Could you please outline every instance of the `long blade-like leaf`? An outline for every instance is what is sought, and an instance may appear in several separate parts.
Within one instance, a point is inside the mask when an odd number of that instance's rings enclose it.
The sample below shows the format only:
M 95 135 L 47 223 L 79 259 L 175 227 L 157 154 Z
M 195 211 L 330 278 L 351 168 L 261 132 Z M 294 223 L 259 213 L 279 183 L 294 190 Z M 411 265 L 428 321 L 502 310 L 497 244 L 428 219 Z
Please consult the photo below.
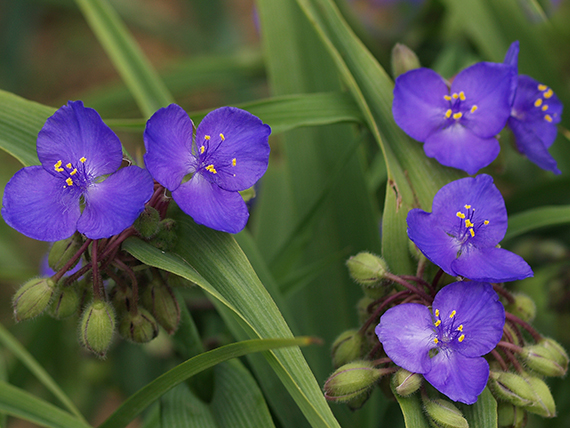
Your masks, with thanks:
M 548 206 L 529 210 L 527 211 L 510 216 L 508 228 L 504 240 L 510 239 L 533 230 L 543 227 L 559 225 L 570 224 L 570 206 Z

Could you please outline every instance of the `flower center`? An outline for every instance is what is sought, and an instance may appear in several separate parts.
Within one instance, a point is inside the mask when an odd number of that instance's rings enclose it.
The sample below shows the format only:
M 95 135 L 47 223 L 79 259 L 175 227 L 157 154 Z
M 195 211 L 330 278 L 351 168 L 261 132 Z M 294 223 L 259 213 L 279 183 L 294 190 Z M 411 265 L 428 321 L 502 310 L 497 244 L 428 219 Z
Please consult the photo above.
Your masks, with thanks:
M 547 100 L 553 96 L 554 94 L 553 90 L 547 86 L 543 84 L 539 84 L 537 89 L 541 92 L 541 96 L 536 99 L 534 103 L 534 107 L 539 108 L 545 113 L 549 107 L 547 103 L 546 105 Z M 546 112 L 543 119 L 548 122 L 552 122 L 553 120 L 552 116 Z
M 433 339 L 434 343 L 440 348 L 446 348 L 456 342 L 461 343 L 465 340 L 465 336 L 463 324 L 457 325 L 456 319 L 457 312 L 456 310 L 452 310 L 447 317 L 441 318 L 440 309 L 435 309 L 434 314 L 435 337 Z
M 456 238 L 460 241 L 461 245 L 465 244 L 468 240 L 475 237 L 477 232 L 481 226 L 485 226 L 489 224 L 489 220 L 486 220 L 479 222 L 475 218 L 475 208 L 468 204 L 464 205 L 465 212 L 459 211 L 455 215 L 460 219 L 457 231 Z
M 77 164 L 73 164 L 70 162 L 64 165 L 63 164 L 62 160 L 58 160 L 54 166 L 54 170 L 60 174 L 61 178 L 65 181 L 64 188 L 75 186 L 80 187 L 78 188 L 83 189 L 88 181 L 88 178 L 85 169 L 85 163 L 87 159 L 82 156 Z
M 205 135 L 204 140 L 198 151 L 199 166 L 197 170 L 202 170 L 206 171 L 210 174 L 215 175 L 222 171 L 226 173 L 228 172 L 226 167 L 235 167 L 237 164 L 237 158 L 228 159 L 224 156 L 216 155 L 217 150 L 226 139 L 223 133 L 219 133 L 219 140 L 213 144 L 211 135 Z
M 444 95 L 444 99 L 449 102 L 449 107 L 446 111 L 444 115 L 445 119 L 452 120 L 454 121 L 452 123 L 461 119 L 464 115 L 469 114 L 473 114 L 478 108 L 478 106 L 474 104 L 470 105 L 466 102 L 467 98 L 464 92 L 460 91 L 459 93 L 454 93 L 451 95 Z

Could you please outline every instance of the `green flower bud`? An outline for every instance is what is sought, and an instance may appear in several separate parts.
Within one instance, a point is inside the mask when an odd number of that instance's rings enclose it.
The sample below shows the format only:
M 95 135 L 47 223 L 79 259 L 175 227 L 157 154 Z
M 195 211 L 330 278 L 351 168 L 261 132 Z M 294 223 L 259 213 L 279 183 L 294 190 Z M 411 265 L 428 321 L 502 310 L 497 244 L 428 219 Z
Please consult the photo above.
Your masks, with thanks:
M 32 318 L 38 316 L 45 310 L 49 303 L 54 292 L 54 288 L 55 284 L 51 278 L 35 278 L 30 280 L 20 287 L 13 297 L 12 302 L 16 321 L 20 321 Z
M 142 295 L 142 303 L 153 315 L 156 320 L 169 334 L 173 334 L 176 330 L 180 321 L 180 308 L 176 299 L 172 291 L 168 285 L 160 281 L 153 281 L 147 286 Z
M 76 313 L 77 313 L 80 303 L 80 298 L 77 292 L 73 286 L 66 286 L 68 287 L 63 287 L 56 292 L 53 300 L 50 306 L 50 315 L 57 319 L 61 319 L 66 318 Z
M 521 293 L 517 293 L 513 295 L 515 302 L 505 305 L 505 310 L 520 318 L 522 320 L 526 322 L 531 322 L 535 318 L 536 314 L 536 305 L 532 299 L 528 296 Z
M 428 398 L 424 398 L 423 403 L 424 409 L 431 423 L 438 428 L 469 428 L 469 425 L 467 421 L 463 416 L 461 411 L 449 401 L 439 398 L 434 399 Z
M 361 358 L 364 342 L 364 336 L 357 331 L 359 330 L 347 330 L 340 335 L 334 342 L 332 346 L 332 358 L 334 367 L 336 368 Z
M 81 342 L 86 348 L 100 357 L 104 357 L 112 341 L 115 328 L 115 315 L 113 307 L 110 303 L 102 301 L 93 301 L 84 309 L 81 320 L 79 333 Z
M 119 323 L 119 332 L 122 337 L 130 341 L 137 343 L 146 343 L 155 338 L 158 334 L 158 325 L 155 319 L 145 308 L 138 307 L 136 316 L 129 312 L 123 313 Z
M 420 62 L 416 54 L 409 48 L 405 45 L 398 43 L 392 48 L 391 57 L 392 73 L 394 80 L 400 75 L 405 73 L 413 69 L 419 68 L 421 67 Z
M 393 375 L 391 380 L 394 391 L 399 395 L 403 397 L 409 396 L 418 390 L 422 383 L 424 377 L 419 374 L 410 372 L 401 368 Z
M 488 384 L 491 390 L 497 399 L 505 401 L 514 405 L 522 407 L 530 405 L 535 401 L 535 395 L 529 383 L 520 375 L 508 372 L 503 372 L 491 371 Z
M 157 234 L 159 230 L 160 216 L 159 212 L 153 207 L 147 206 L 145 209 L 135 221 L 133 225 L 142 238 L 147 239 L 151 238 Z
M 256 197 L 256 192 L 254 187 L 253 186 L 249 188 L 241 191 L 239 191 L 240 194 L 245 203 Z
M 568 366 L 569 362 L 569 358 L 567 353 L 563 347 L 559 343 L 554 340 L 550 338 L 543 338 L 538 344 L 542 346 L 543 348 L 548 349 L 553 360 L 557 362 L 564 370 L 566 373 Z
M 79 250 L 83 243 L 83 240 L 80 234 L 77 232 L 69 238 L 54 243 L 49 251 L 48 260 L 48 264 L 50 268 L 57 272 L 64 267 L 64 266 Z M 76 265 L 80 259 L 79 257 L 76 262 L 69 268 L 71 269 Z
M 368 312 L 368 307 L 373 301 L 377 300 L 368 296 L 365 296 L 358 301 L 357 306 L 357 311 L 360 324 L 364 324 L 368 319 L 371 315 L 372 314 Z
M 525 375 L 524 378 L 528 383 L 534 394 L 534 401 L 529 405 L 523 408 L 529 412 L 534 413 L 544 417 L 548 417 L 551 418 L 556 416 L 556 408 L 554 400 L 548 387 L 543 380 L 535 376 Z
M 519 337 L 519 335 L 513 326 L 509 323 L 505 323 L 504 326 L 504 332 L 510 333 L 509 334 L 509 336 L 505 335 L 507 337 L 512 338 L 512 342 L 513 344 L 521 347 L 525 345 L 524 344 Z
M 112 292 L 111 299 L 113 305 L 116 311 L 119 316 L 125 312 L 130 312 L 133 300 L 132 288 L 126 287 L 115 286 Z
M 567 370 L 567 366 L 563 367 L 556 361 L 556 357 L 550 349 L 538 344 L 523 347 L 522 351 L 519 355 L 523 359 L 527 366 L 539 374 L 546 376 L 564 376 Z
M 339 368 L 328 378 L 323 387 L 325 398 L 330 401 L 345 402 L 351 401 L 364 394 L 366 394 L 385 373 L 384 369 L 376 369 L 370 361 L 359 360 L 345 365 Z
M 351 256 L 346 263 L 351 277 L 362 286 L 371 288 L 379 286 L 383 282 L 386 272 L 388 272 L 388 267 L 385 261 L 378 256 L 367 252 L 361 252 L 355 256 Z
M 526 422 L 526 418 L 527 412 L 523 409 L 519 407 L 513 405 L 509 403 L 499 402 L 498 405 L 498 426 L 502 428 L 521 428 L 525 426 Z
M 157 234 L 151 239 L 150 243 L 156 247 L 163 251 L 168 251 L 173 248 L 176 244 L 178 236 L 176 232 L 176 221 L 170 218 L 167 218 L 159 222 L 159 230 Z

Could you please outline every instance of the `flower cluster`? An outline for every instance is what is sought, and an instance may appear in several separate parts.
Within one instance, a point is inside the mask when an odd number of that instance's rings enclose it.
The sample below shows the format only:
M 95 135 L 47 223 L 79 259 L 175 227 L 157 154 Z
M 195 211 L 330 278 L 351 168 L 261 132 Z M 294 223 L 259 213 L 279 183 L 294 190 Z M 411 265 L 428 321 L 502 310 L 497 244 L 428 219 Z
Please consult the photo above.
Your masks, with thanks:
M 504 63 L 480 62 L 465 69 L 455 76 L 450 84 L 432 70 L 425 68 L 411 70 L 397 78 L 394 90 L 393 113 L 396 123 L 411 137 L 423 143 L 426 155 L 434 158 L 443 165 L 461 169 L 472 175 L 489 164 L 498 156 L 500 148 L 496 136 L 507 124 L 513 132 L 518 150 L 540 167 L 559 174 L 555 161 L 547 151 L 555 139 L 562 110 L 562 105 L 551 88 L 527 76 L 517 74 L 518 42 L 514 42 L 507 53 Z

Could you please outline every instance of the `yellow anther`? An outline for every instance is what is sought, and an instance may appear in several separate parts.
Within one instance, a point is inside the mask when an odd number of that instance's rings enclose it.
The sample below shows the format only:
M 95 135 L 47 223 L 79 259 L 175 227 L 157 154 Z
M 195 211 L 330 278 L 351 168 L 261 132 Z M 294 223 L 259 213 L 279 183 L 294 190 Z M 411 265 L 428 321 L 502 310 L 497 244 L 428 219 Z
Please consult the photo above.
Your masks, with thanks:
M 72 167 L 72 165 L 73 164 L 70 163 L 66 164 L 66 167 L 69 169 L 73 168 Z
M 453 114 L 453 118 L 456 120 L 460 119 L 461 118 L 463 114 L 460 112 L 456 112 L 458 113 Z
M 467 228 L 472 227 L 475 225 L 468 219 L 466 219 L 465 222 L 465 227 Z
M 225 138 L 223 134 L 221 132 L 219 135 L 222 141 L 225 141 Z
M 546 111 L 548 109 L 548 105 L 546 104 L 545 103 L 542 107 L 542 111 Z
M 469 229 L 469 231 L 471 235 L 471 237 L 474 237 L 475 235 L 473 228 Z
M 538 90 L 543 91 L 544 91 L 548 88 L 547 85 L 541 84 L 538 85 Z
M 534 103 L 535 108 L 536 107 L 540 107 L 541 106 L 543 102 L 542 98 L 538 98 Z
M 205 137 L 205 140 L 208 140 L 208 142 L 211 138 L 209 135 L 205 135 L 204 139 Z
M 74 170 L 70 172 L 71 177 L 72 176 L 76 174 L 77 173 L 77 169 L 75 167 Z
M 488 225 L 489 224 L 489 220 L 485 220 L 484 223 L 484 225 Z
M 86 160 L 86 158 L 84 157 L 82 157 L 79 159 L 81 163 L 84 163 Z
M 435 344 L 438 344 L 439 341 L 438 338 L 434 338 L 433 340 Z
M 68 185 L 68 186 L 72 186 L 73 184 L 73 182 L 71 178 L 68 178 L 65 180 Z
M 461 342 L 465 339 L 465 335 L 463 333 L 458 339 L 459 342 Z
M 463 325 L 462 324 L 455 330 L 462 332 L 463 330 Z
M 456 216 L 462 219 L 465 219 L 465 214 L 461 213 L 462 212 L 458 212 L 457 211 Z
M 441 324 L 441 320 L 438 320 L 434 323 L 435 327 L 437 327 Z
M 545 120 L 549 122 L 552 122 L 553 121 L 552 117 L 548 114 L 547 113 L 544 117 Z
M 459 97 L 461 101 L 465 101 L 466 98 L 464 93 L 462 90 L 459 94 Z
M 201 146 L 200 149 L 200 154 L 203 154 L 205 150 L 205 146 Z
M 233 158 L 232 161 L 232 166 L 236 166 L 237 161 L 236 158 Z
M 439 309 L 436 309 L 435 312 L 435 316 L 438 317 L 439 317 L 440 313 Z
M 470 110 L 471 113 L 474 113 L 478 108 L 478 106 L 477 105 L 473 105 Z
M 216 169 L 215 169 L 213 164 L 211 164 L 207 166 L 204 168 L 214 174 L 218 173 L 217 172 Z
M 448 109 L 445 114 L 445 118 L 447 118 L 447 119 L 451 117 L 452 113 L 452 110 L 450 109 Z
M 453 310 L 449 316 L 449 318 L 453 318 L 456 314 L 456 310 Z
M 459 95 L 457 93 L 453 93 L 455 94 L 452 94 L 452 98 L 455 99 L 459 98 Z
M 62 164 L 62 162 L 60 159 L 54 166 L 55 171 L 60 172 L 64 170 L 61 168 L 60 168 Z
M 452 97 L 448 95 L 444 95 L 444 99 L 447 101 L 451 101 L 452 99 Z
M 464 207 L 465 209 L 469 209 L 473 206 L 469 205 L 465 205 Z
M 548 99 L 553 96 L 554 93 L 553 93 L 552 89 L 548 89 L 548 91 L 546 91 L 543 95 L 545 99 Z

